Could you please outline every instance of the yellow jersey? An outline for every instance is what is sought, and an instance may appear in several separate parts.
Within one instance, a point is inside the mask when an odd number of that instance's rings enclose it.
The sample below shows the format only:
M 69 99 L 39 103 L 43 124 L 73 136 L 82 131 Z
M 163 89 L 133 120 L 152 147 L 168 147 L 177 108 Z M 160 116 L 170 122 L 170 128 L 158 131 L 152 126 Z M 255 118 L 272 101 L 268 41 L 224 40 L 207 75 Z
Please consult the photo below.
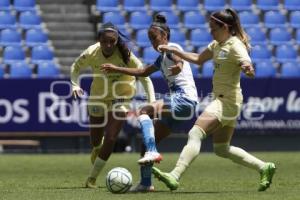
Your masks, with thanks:
M 251 61 L 246 47 L 238 37 L 232 35 L 229 39 L 222 43 L 218 43 L 218 42 L 214 40 L 208 45 L 208 49 L 213 53 L 214 71 L 213 80 L 213 92 L 216 97 L 224 97 L 224 98 L 239 102 L 242 101 L 242 93 L 240 85 L 240 76 L 241 70 L 240 63 L 244 61 L 252 62 Z
M 72 86 L 79 86 L 79 76 L 80 70 L 86 67 L 91 67 L 93 75 L 93 79 L 90 90 L 90 100 L 94 99 L 94 100 L 98 101 L 99 100 L 104 101 L 118 99 L 131 99 L 135 94 L 135 82 L 136 78 L 133 76 L 127 75 L 120 73 L 103 73 L 100 66 L 105 63 L 110 63 L 120 67 L 139 68 L 143 66 L 140 60 L 132 53 L 131 54 L 129 62 L 126 64 L 122 59 L 121 54 L 117 48 L 111 56 L 106 58 L 102 53 L 101 47 L 99 42 L 93 45 L 92 45 L 85 50 L 74 62 L 71 67 L 71 78 Z M 141 77 L 140 80 L 142 81 L 146 81 L 151 84 L 152 88 L 144 88 L 148 95 L 148 99 L 151 103 L 151 101 L 155 100 L 153 86 L 151 81 L 149 77 Z

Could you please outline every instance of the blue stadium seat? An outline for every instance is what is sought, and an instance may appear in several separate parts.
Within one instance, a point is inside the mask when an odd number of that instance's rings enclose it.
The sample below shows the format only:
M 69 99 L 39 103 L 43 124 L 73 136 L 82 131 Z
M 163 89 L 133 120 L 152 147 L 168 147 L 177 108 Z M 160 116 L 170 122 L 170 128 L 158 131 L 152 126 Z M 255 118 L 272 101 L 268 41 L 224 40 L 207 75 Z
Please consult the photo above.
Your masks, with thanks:
M 160 54 L 155 50 L 154 51 L 153 47 L 146 47 L 145 49 L 144 47 L 143 54 L 143 59 L 144 63 L 149 64 L 150 64 L 154 63 L 157 58 Z
M 292 13 L 291 11 L 290 18 L 290 23 L 291 27 L 296 28 L 300 28 L 300 11 L 293 11 Z
M 13 78 L 30 78 L 32 74 L 32 70 L 30 66 L 25 62 L 15 62 L 10 65 L 10 77 Z
M 255 45 L 251 50 L 250 54 L 253 61 L 256 62 L 262 61 L 271 60 L 272 54 L 270 50 L 264 45 Z
M 187 11 L 198 11 L 199 9 L 199 1 L 197 0 L 177 0 L 177 5 L 176 5 L 178 10 L 186 12 Z
M 186 40 L 185 35 L 185 34 L 178 29 L 171 29 L 170 36 L 170 42 L 172 42 L 177 43 L 183 47 L 185 47 Z
M 40 28 L 41 28 L 41 24 L 42 20 L 40 16 L 37 13 L 33 12 L 28 11 L 24 12 L 21 12 L 19 18 L 19 26 L 23 29 Z
M 0 10 L 3 11 L 9 11 L 11 9 L 10 0 L 1 0 L 0 3 Z
M 126 22 L 124 16 L 122 15 L 118 12 L 108 12 L 103 14 L 103 21 L 102 21 L 103 23 L 110 22 L 117 26 L 119 28 L 126 28 L 126 24 L 125 24 Z
M 146 47 L 151 46 L 151 44 L 148 37 L 148 30 L 146 29 L 140 29 L 142 30 L 138 30 L 136 36 L 136 42 L 139 47 Z
M 225 0 L 204 0 L 204 9 L 208 11 L 224 10 L 222 9 L 224 9 L 226 4 Z
M 150 0 L 149 5 L 151 10 L 156 11 L 172 11 L 172 0 Z
M 214 72 L 214 65 L 212 61 L 208 61 L 204 63 L 202 67 L 202 77 L 212 77 Z
M 264 19 L 265 27 L 270 28 L 283 27 L 281 28 L 286 27 L 286 16 L 281 13 L 277 11 L 269 11 L 265 13 Z
M 294 77 L 298 77 L 299 79 L 300 75 L 300 66 L 298 62 L 285 62 L 287 63 L 283 63 L 281 67 L 281 77 L 290 78 Z
M 231 0 L 231 8 L 232 6 L 235 10 L 240 11 L 251 10 L 252 8 L 252 0 Z
M 25 44 L 30 47 L 36 46 L 39 45 L 47 45 L 48 39 L 48 35 L 44 33 L 41 29 L 28 29 L 25 35 Z
M 300 1 L 298 0 L 284 0 L 284 6 L 287 10 L 292 11 L 299 11 L 300 9 Z
M 10 28 L 15 29 L 16 29 L 17 25 L 16 27 L 16 17 L 13 15 L 9 13 L 11 12 L 4 11 L 0 11 L 0 29 Z
M 97 0 L 96 3 L 96 8 L 98 11 L 105 12 L 118 11 L 120 10 L 119 5 L 119 0 Z
M 58 77 L 59 75 L 59 67 L 53 62 L 42 62 L 38 64 L 37 71 L 37 76 L 38 78 L 47 77 Z
M 3 52 L 3 63 L 8 64 L 9 64 L 19 61 L 24 61 L 25 59 L 25 53 L 23 49 L 19 47 L 13 46 L 9 46 L 5 47 L 5 48 Z
M 124 0 L 123 7 L 124 5 L 124 10 L 131 12 L 136 11 L 146 11 L 145 5 L 145 1 L 143 0 Z
M 296 40 L 296 42 L 299 46 L 300 44 L 300 29 L 297 29 L 295 38 Z
M 211 34 L 206 30 L 208 29 L 195 29 L 191 31 L 190 40 L 190 44 L 196 47 L 203 46 L 209 44 L 209 43 L 212 39 L 212 38 Z
M 248 28 L 245 30 L 246 32 L 249 36 L 251 40 L 250 41 L 251 45 L 257 45 L 257 44 L 261 45 L 265 45 L 267 44 L 267 40 L 266 35 L 262 30 L 261 28 L 253 27 L 252 28 Z
M 291 43 L 292 36 L 291 35 L 285 28 L 273 28 L 275 29 L 271 29 L 270 34 L 270 38 L 269 36 L 270 42 L 271 44 L 276 45 L 288 44 Z
M 134 29 L 144 29 L 149 28 L 149 27 L 152 22 L 152 17 L 146 13 L 145 12 L 141 12 L 137 11 L 139 12 L 133 12 L 131 13 L 129 22 L 130 26 Z
M 257 3 L 256 4 L 258 8 L 264 11 L 273 10 L 278 10 L 279 8 L 279 0 L 257 0 Z
M 259 27 L 260 25 L 260 21 L 258 15 L 254 14 L 256 13 L 245 11 L 243 11 L 239 13 L 240 20 L 243 26 L 243 27 L 247 28 L 248 27 Z
M 21 34 L 17 31 L 14 29 L 3 29 L 0 34 L 0 46 L 15 46 L 20 47 L 22 45 L 21 40 Z
M 281 46 L 277 46 L 275 54 L 276 56 L 277 61 L 281 62 L 294 61 L 297 59 L 297 50 L 291 45 L 279 45 Z
M 3 78 L 4 74 L 5 74 L 4 69 L 4 67 L 1 63 L 0 65 L 0 79 Z
M 170 29 L 180 28 L 180 21 L 178 15 L 173 12 L 162 12 L 158 13 L 161 14 L 165 16 L 167 20 L 167 23 Z
M 36 64 L 40 63 L 41 62 L 48 61 L 52 61 L 54 59 L 54 55 L 52 50 L 50 50 L 48 46 L 45 46 L 41 45 L 39 46 L 34 46 L 31 51 L 31 63 Z
M 204 16 L 200 12 L 196 12 L 190 11 L 192 12 L 188 12 L 184 13 L 184 17 L 183 22 L 185 27 L 189 29 L 200 28 L 206 28 L 207 26 L 206 20 Z
M 258 78 L 275 77 L 276 75 L 276 70 L 271 61 L 263 61 L 261 62 L 257 62 L 255 65 L 255 76 Z
M 20 12 L 25 11 L 35 11 L 36 0 L 35 2 L 35 0 L 14 0 L 14 6 L 15 10 L 16 10 Z

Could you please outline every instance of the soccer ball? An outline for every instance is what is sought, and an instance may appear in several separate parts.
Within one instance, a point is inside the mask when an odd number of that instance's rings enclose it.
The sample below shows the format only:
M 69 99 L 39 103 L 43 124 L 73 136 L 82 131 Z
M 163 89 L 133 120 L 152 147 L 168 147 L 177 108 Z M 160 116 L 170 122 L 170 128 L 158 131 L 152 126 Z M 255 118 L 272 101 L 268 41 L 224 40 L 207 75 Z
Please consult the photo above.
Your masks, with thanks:
M 121 167 L 116 167 L 109 171 L 106 177 L 106 186 L 109 191 L 113 193 L 123 193 L 127 192 L 132 185 L 132 176 L 130 172 L 126 169 Z

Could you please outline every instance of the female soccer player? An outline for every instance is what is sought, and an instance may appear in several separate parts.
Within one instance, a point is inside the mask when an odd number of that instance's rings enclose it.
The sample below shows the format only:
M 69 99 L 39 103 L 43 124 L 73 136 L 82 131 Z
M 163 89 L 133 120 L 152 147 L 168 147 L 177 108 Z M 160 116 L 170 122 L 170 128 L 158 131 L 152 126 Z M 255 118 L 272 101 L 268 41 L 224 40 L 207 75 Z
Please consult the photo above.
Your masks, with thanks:
M 135 77 L 119 73 L 105 74 L 100 70 L 100 66 L 104 63 L 111 63 L 115 65 L 122 66 L 122 68 L 143 68 L 142 64 L 128 48 L 122 38 L 117 28 L 112 23 L 105 23 L 99 32 L 97 43 L 87 48 L 77 59 L 71 67 L 71 80 L 73 88 L 73 95 L 76 97 L 83 95 L 83 91 L 80 87 L 79 76 L 80 69 L 90 66 L 93 72 L 93 81 L 90 90 L 90 95 L 88 103 L 88 110 L 90 118 L 90 135 L 93 148 L 91 156 L 93 167 L 86 182 L 86 187 L 92 188 L 96 188 L 96 179 L 101 170 L 111 154 L 119 132 L 125 120 L 126 114 L 129 108 L 129 104 L 135 93 Z M 149 102 L 155 101 L 154 90 L 151 80 L 147 77 L 139 78 L 147 94 Z M 101 142 L 105 131 L 106 131 L 102 145 Z
M 160 154 L 157 151 L 155 141 L 157 142 L 170 134 L 170 129 L 173 129 L 175 124 L 182 120 L 186 120 L 191 119 L 198 101 L 198 96 L 190 66 L 188 62 L 182 61 L 182 59 L 170 53 L 162 53 L 153 64 L 146 67 L 137 69 L 117 67 L 112 64 L 103 64 L 101 67 L 104 72 L 119 72 L 135 76 L 148 76 L 152 73 L 159 70 L 162 72 L 164 78 L 167 82 L 170 90 L 170 95 L 166 97 L 140 109 L 138 119 L 142 127 L 143 141 L 146 148 L 146 152 L 142 158 L 137 162 L 141 164 L 141 182 L 137 186 L 132 188 L 131 191 L 139 192 L 140 191 L 152 191 L 153 187 L 151 184 L 151 170 L 153 162 L 160 162 L 162 158 Z M 181 51 L 183 49 L 177 44 L 173 43 L 169 43 L 170 35 L 170 30 L 166 23 L 166 18 L 162 15 L 156 15 L 153 22 L 148 30 L 148 36 L 154 49 L 157 50 L 159 45 L 166 45 Z M 160 118 L 159 121 L 154 124 L 156 129 L 154 132 L 154 126 L 151 118 Z
M 231 9 L 226 10 L 213 13 L 210 17 L 209 24 L 212 36 L 214 40 L 208 46 L 199 56 L 199 54 L 184 52 L 170 46 L 164 45 L 157 47 L 160 51 L 173 53 L 187 61 L 200 65 L 212 58 L 214 62 L 213 89 L 214 99 L 197 119 L 193 127 L 189 132 L 188 142 L 182 151 L 175 167 L 170 173 L 165 173 L 156 168 L 152 170 L 155 176 L 166 184 L 172 190 L 176 190 L 179 185 L 179 180 L 182 174 L 196 157 L 199 153 L 202 140 L 211 134 L 213 138 L 213 146 L 215 154 L 221 157 L 229 159 L 238 164 L 257 170 L 261 175 L 258 191 L 264 191 L 270 186 L 275 169 L 274 163 L 266 163 L 251 155 L 242 149 L 237 147 L 231 146 L 230 143 L 234 130 L 236 124 L 236 120 L 239 115 L 242 104 L 243 98 L 240 86 L 240 72 L 243 71 L 248 77 L 254 77 L 255 73 L 248 52 L 250 48 L 247 35 L 241 26 L 239 18 L 235 11 Z

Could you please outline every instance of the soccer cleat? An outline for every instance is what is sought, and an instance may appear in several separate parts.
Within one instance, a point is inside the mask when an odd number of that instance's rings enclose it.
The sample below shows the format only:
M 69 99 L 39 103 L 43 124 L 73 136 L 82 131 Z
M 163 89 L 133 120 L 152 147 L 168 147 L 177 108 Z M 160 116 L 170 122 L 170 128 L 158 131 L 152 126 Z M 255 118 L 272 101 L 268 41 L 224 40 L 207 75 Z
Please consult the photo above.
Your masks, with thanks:
M 139 159 L 138 162 L 138 163 L 142 165 L 152 163 L 160 163 L 160 162 L 162 159 L 162 157 L 160 153 L 156 152 L 152 152 L 148 151 L 150 152 L 146 152 L 143 158 Z
M 163 182 L 170 190 L 175 190 L 179 187 L 179 183 L 174 176 L 173 176 L 169 173 L 162 172 L 162 171 L 155 167 L 152 167 L 152 172 L 156 178 Z
M 85 186 L 86 188 L 97 189 L 96 180 L 96 178 L 90 177 L 89 176 L 85 183 Z
M 275 172 L 276 168 L 274 163 L 267 163 L 265 167 L 264 166 L 260 173 L 260 182 L 259 186 L 258 191 L 264 191 L 268 188 L 269 188 L 272 182 L 272 179 Z
M 154 192 L 154 187 L 153 185 L 149 186 L 145 186 L 140 184 L 142 183 L 138 183 L 137 185 L 131 187 L 129 191 L 130 192 L 135 193 L 139 193 L 139 192 L 143 193 L 150 192 Z

